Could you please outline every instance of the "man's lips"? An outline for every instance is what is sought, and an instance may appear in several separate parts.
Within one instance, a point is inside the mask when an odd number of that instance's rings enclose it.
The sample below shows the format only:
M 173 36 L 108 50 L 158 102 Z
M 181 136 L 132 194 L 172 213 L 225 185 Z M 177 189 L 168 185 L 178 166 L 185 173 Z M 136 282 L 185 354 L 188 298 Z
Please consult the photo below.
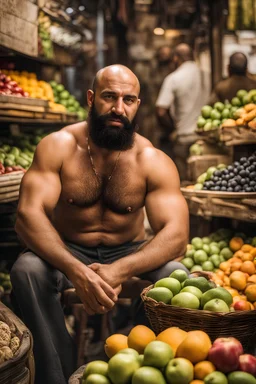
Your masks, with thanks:
M 123 126 L 123 122 L 119 119 L 111 118 L 107 120 L 107 123 L 111 123 L 111 125 Z

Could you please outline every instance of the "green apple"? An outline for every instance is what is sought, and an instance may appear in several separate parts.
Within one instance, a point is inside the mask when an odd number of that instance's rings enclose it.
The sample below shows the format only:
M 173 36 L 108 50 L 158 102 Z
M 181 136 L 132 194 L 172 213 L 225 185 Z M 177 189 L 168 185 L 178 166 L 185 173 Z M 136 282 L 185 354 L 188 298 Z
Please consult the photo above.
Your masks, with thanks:
M 119 353 L 115 355 L 109 360 L 108 367 L 108 375 L 110 379 L 113 384 L 126 384 L 130 383 L 133 375 L 135 371 L 139 368 L 140 368 L 140 364 L 137 357 L 127 354 Z
M 181 292 L 183 293 L 179 293 L 172 298 L 171 303 L 172 305 L 185 308 L 198 309 L 200 306 L 200 302 L 198 298 L 193 294 L 188 292 Z
M 204 379 L 204 383 L 207 384 L 228 384 L 228 380 L 224 373 L 217 371 L 215 371 L 207 375 Z M 242 384 L 241 382 L 240 384 Z
M 194 368 L 192 363 L 188 360 L 184 358 L 175 358 L 171 360 L 170 360 L 165 369 L 165 376 L 168 384 L 188 384 L 193 380 L 194 372 Z
M 157 281 L 154 286 L 157 287 L 163 287 L 167 288 L 175 295 L 180 292 L 181 288 L 181 284 L 180 284 L 179 280 L 169 277 L 165 277 L 167 278 L 163 278 Z

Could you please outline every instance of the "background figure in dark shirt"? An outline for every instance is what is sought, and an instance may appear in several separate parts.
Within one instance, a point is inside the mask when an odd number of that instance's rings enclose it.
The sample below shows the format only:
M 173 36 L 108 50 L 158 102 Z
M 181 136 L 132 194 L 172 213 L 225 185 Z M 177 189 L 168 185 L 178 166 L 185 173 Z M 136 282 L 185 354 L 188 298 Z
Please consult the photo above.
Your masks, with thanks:
M 256 90 L 256 81 L 248 77 L 247 72 L 247 58 L 244 54 L 240 52 L 236 52 L 230 56 L 228 68 L 229 77 L 226 79 L 219 82 L 215 87 L 212 92 L 210 99 L 209 104 L 213 104 L 218 101 L 225 102 L 225 100 L 231 101 L 232 98 L 236 96 L 237 91 L 241 89 L 248 91 L 255 88 Z

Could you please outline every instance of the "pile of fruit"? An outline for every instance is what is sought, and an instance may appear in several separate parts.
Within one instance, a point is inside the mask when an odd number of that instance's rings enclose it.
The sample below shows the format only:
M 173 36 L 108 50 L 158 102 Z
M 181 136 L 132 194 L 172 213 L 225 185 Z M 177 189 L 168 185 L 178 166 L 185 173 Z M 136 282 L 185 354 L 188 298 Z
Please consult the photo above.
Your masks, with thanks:
M 193 238 L 190 244 L 187 245 L 187 250 L 181 262 L 190 272 L 201 271 L 210 271 L 217 272 L 218 269 L 221 263 L 226 261 L 232 258 L 235 251 L 233 244 L 238 237 L 244 246 L 248 245 L 254 247 L 256 246 L 256 237 L 252 238 L 247 236 L 243 233 L 235 232 L 229 229 L 222 228 L 207 236 L 202 238 L 198 237 Z
M 147 292 L 146 296 L 158 302 L 163 302 L 163 303 L 184 308 L 199 309 L 216 312 L 230 312 L 230 307 L 233 302 L 232 294 L 222 287 L 218 287 L 211 281 L 202 276 L 198 277 L 188 277 L 185 271 L 178 269 L 168 277 L 158 280 L 151 289 Z
M 209 384 L 256 384 L 256 359 L 253 355 L 244 353 L 241 343 L 233 337 L 216 339 L 213 344 L 205 332 L 198 330 L 186 332 L 181 329 L 173 327 L 166 329 L 157 336 L 150 328 L 139 324 L 131 330 L 128 336 L 117 334 L 110 336 L 106 341 L 105 348 L 106 354 L 111 359 L 107 362 L 99 360 L 88 363 L 83 373 L 82 384 Z
M 10 279 L 10 274 L 5 272 L 0 272 L 0 293 L 9 292 L 12 288 L 11 282 Z
M 212 191 L 235 192 L 256 192 L 256 151 L 249 157 L 243 157 L 238 161 L 236 161 L 232 164 L 227 166 L 223 164 L 221 164 L 216 167 L 209 167 L 207 171 L 202 174 L 198 177 L 197 182 L 194 186 L 192 185 L 188 186 L 187 188 L 195 190 L 208 190 Z
M 0 321 L 0 364 L 10 359 L 15 355 L 18 350 L 20 346 L 20 340 L 16 335 L 15 337 L 14 329 L 11 329 L 8 324 L 3 321 Z
M 45 135 L 49 134 L 44 132 L 40 129 L 34 130 L 34 134 L 22 134 L 18 136 L 13 136 L 9 138 L 4 137 L 0 138 L 0 162 L 5 169 L 5 173 L 10 172 L 13 170 L 20 170 L 20 167 L 27 169 L 29 168 L 33 160 L 35 150 L 37 145 Z
M 13 80 L 21 87 L 26 91 L 29 97 L 34 98 L 52 101 L 54 101 L 54 99 L 53 92 L 51 87 L 47 82 L 43 81 L 39 81 L 35 73 L 30 73 L 26 71 L 18 72 L 20 71 L 10 70 L 2 70 L 2 72 L 6 74 L 8 76 Z
M 217 129 L 221 126 L 248 126 L 255 131 L 256 127 L 256 90 L 254 89 L 248 92 L 245 90 L 239 90 L 234 98 L 230 102 L 228 101 L 224 103 L 220 102 L 216 102 L 213 107 L 206 105 L 202 107 L 201 114 L 198 119 L 197 124 L 197 131 L 208 131 Z
M 29 97 L 29 93 L 15 81 L 7 74 L 0 70 L 0 95 L 9 95 L 20 97 Z
M 232 257 L 227 259 L 219 264 L 219 269 L 212 275 L 212 279 L 218 287 L 222 287 L 229 291 L 233 298 L 232 306 L 236 311 L 251 310 L 256 309 L 256 237 L 253 241 L 254 245 L 245 244 L 243 238 L 239 237 L 233 237 L 228 245 L 234 253 Z
M 51 81 L 50 84 L 53 90 L 54 98 L 55 103 L 61 104 L 63 106 L 70 112 L 74 112 L 78 114 L 80 120 L 85 120 L 87 117 L 87 113 L 86 109 L 82 108 L 76 98 L 67 91 L 62 84 L 59 84 L 54 81 Z

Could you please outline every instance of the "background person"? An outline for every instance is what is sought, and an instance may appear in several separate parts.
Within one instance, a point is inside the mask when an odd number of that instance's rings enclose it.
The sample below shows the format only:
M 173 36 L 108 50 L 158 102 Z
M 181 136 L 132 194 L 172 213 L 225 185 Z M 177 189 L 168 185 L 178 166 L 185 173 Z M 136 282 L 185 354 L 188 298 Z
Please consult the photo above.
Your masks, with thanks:
M 88 121 L 75 124 L 46 136 L 37 147 L 33 163 L 22 180 L 16 226 L 16 231 L 29 249 L 18 258 L 11 271 L 13 291 L 25 323 L 33 334 L 37 384 L 65 384 L 75 369 L 73 343 L 66 329 L 59 294 L 65 289 L 74 286 L 88 314 L 104 313 L 112 309 L 115 304 L 123 282 L 134 276 L 141 276 L 153 282 L 168 275 L 177 268 L 186 269 L 182 264 L 171 260 L 184 254 L 188 238 L 188 209 L 180 190 L 178 173 L 171 159 L 152 146 L 150 142 L 135 132 L 135 118 L 140 102 L 139 96 L 140 86 L 137 78 L 126 66 L 112 65 L 101 70 L 97 73 L 92 90 L 86 92 L 90 109 Z M 155 236 L 145 244 L 144 217 L 144 205 Z
M 189 148 L 192 143 L 196 141 L 197 137 L 194 132 L 196 128 L 196 123 L 202 107 L 204 103 L 204 90 L 203 77 L 199 68 L 194 60 L 192 49 L 186 44 L 180 44 L 174 49 L 173 56 L 173 60 L 176 70 L 165 78 L 156 102 L 156 113 L 159 120 L 169 134 L 169 140 L 173 140 L 171 135 L 175 130 L 176 138 L 173 147 L 173 159 L 178 169 L 181 180 L 186 180 L 186 160 L 189 154 Z
M 228 68 L 228 72 L 229 76 L 228 78 L 219 82 L 214 88 L 210 97 L 209 104 L 212 105 L 218 101 L 225 102 L 226 100 L 231 101 L 233 97 L 235 97 L 238 90 L 244 89 L 244 90 L 248 91 L 256 88 L 256 81 L 248 77 L 247 70 L 247 65 L 248 63 L 247 58 L 242 52 L 237 52 L 230 56 Z

